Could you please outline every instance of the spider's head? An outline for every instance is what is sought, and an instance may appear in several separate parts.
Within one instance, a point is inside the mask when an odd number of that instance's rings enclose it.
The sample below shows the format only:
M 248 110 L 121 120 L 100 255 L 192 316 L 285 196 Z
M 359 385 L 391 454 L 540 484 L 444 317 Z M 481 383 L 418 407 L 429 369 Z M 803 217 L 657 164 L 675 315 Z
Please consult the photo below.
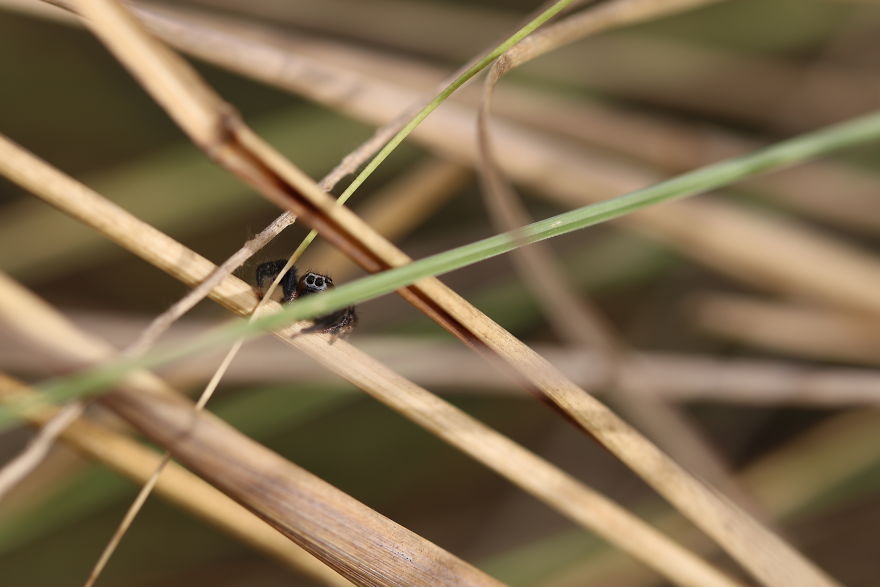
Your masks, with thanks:
M 299 294 L 300 296 L 323 292 L 335 286 L 334 285 L 330 277 L 313 272 L 308 272 L 300 278 L 299 285 Z

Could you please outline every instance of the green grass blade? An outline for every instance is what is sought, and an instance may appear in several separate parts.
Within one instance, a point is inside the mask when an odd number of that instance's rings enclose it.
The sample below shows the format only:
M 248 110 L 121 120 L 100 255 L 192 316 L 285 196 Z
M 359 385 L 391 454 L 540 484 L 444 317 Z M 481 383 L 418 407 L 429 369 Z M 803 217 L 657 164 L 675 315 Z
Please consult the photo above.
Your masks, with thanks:
M 173 347 L 156 349 L 142 356 L 118 359 L 73 376 L 48 382 L 40 386 L 45 401 L 58 402 L 99 392 L 117 382 L 133 369 L 153 367 L 187 355 L 229 343 L 241 337 L 248 338 L 264 332 L 390 293 L 424 278 L 443 274 L 510 251 L 516 247 L 561 235 L 616 218 L 652 205 L 701 193 L 771 169 L 775 169 L 844 148 L 880 138 L 880 112 L 878 112 L 784 141 L 744 156 L 716 163 L 634 192 L 567 212 L 523 227 L 514 233 L 504 233 L 419 260 L 407 265 L 369 276 L 316 296 L 310 296 L 288 305 L 282 312 L 247 322 L 240 320 Z M 34 403 L 19 403 L 0 407 L 0 425 L 7 424 Z

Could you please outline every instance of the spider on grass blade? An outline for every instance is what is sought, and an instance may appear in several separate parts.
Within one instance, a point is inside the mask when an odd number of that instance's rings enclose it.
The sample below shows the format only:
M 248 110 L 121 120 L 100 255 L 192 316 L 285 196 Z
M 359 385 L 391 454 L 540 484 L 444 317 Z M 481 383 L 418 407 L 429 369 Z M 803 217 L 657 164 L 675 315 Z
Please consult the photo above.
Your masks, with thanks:
M 283 294 L 281 303 L 288 303 L 300 297 L 324 292 L 334 286 L 332 279 L 328 276 L 309 271 L 299 278 L 297 276 L 297 269 L 294 265 L 283 277 L 280 282 Z M 347 337 L 357 324 L 357 316 L 354 306 L 350 306 L 315 318 L 312 325 L 301 331 L 305 333 L 312 333 L 317 332 L 330 334 L 334 339 L 338 337 Z M 282 259 L 263 263 L 256 268 L 256 279 L 258 292 L 263 296 L 269 286 L 286 264 L 286 260 Z

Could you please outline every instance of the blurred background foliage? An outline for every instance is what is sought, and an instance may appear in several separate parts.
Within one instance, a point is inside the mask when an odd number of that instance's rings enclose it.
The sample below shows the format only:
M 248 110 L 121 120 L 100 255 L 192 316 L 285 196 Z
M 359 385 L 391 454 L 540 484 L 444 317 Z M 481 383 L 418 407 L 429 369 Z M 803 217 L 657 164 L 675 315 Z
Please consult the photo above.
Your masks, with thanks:
M 738 0 L 582 41 L 529 65 L 502 82 L 548 95 L 624 107 L 636 113 L 733 131 L 766 142 L 852 116 L 876 104 L 880 58 L 880 7 L 876 3 L 808 0 Z M 402 524 L 514 585 L 547 584 L 603 551 L 603 546 L 559 516 L 417 427 L 339 381 L 311 377 L 299 380 L 236 377 L 223 385 L 211 408 L 253 437 Z M 208 258 L 219 263 L 279 212 L 204 157 L 91 35 L 80 29 L 4 9 L 0 13 L 0 110 L 5 134 Z M 602 226 L 551 243 L 579 292 L 591 296 L 636 349 L 697 353 L 721 358 L 758 357 L 815 367 L 864 365 L 865 360 L 767 347 L 700 329 L 689 301 L 694 292 L 744 293 L 743 286 L 644 237 Z M 0 266 L 85 327 L 125 345 L 150 320 L 185 292 L 180 284 L 0 179 Z M 59 446 L 22 488 L 0 504 L 0 574 L 5 585 L 56 586 L 80 584 L 137 490 L 133 484 Z M 193 3 L 299 31 L 422 60 L 448 71 L 489 45 L 536 5 L 518 0 L 360 2 L 373 16 L 364 20 L 339 9 L 344 3 L 203 0 Z M 101 585 L 308 585 L 312 583 L 154 497 L 124 540 Z M 643 485 L 603 451 L 533 399 L 447 385 L 442 390 L 455 404 L 646 516 L 660 508 Z M 198 62 L 198 70 L 266 137 L 312 177 L 320 177 L 371 134 L 373 128 L 327 108 Z M 880 518 L 880 466 L 874 464 L 784 521 L 788 538 L 849 585 L 880 585 L 876 533 Z M 736 467 L 744 467 L 846 409 L 713 402 L 709 396 L 684 406 L 719 452 Z M 529 344 L 556 344 L 556 337 L 505 257 L 451 274 L 445 281 Z M 492 234 L 474 177 L 470 177 L 437 211 L 398 242 L 414 258 Z M 448 341 L 449 336 L 394 296 L 363 304 L 360 327 L 352 340 L 407 336 Z M 792 217 L 876 253 L 876 233 L 829 224 L 742 188 L 735 199 L 770 214 Z M 800 93 L 829 80 L 810 76 L 819 67 L 865 84 L 865 95 L 807 110 L 798 107 Z M 351 207 L 361 209 L 385 185 L 431 156 L 424 148 L 408 142 L 368 182 Z M 0 346 L 3 369 L 34 382 L 55 372 L 6 333 Z M 803 74 L 804 85 L 785 86 L 773 111 L 749 97 L 780 81 L 769 77 L 778 63 Z M 247 280 L 258 262 L 288 254 L 305 232 L 295 225 L 240 272 Z M 878 149 L 864 148 L 845 156 L 875 180 Z M 30 432 L 22 429 L 0 436 L 0 457 L 11 457 L 25 444 Z M 706 71 L 703 58 L 720 53 L 748 63 L 730 71 Z M 203 302 L 188 319 L 208 324 L 228 318 L 221 309 Z M 526 203 L 536 219 L 562 210 L 559 205 L 531 196 Z M 720 96 L 716 81 L 739 76 L 736 95 Z M 438 13 L 444 16 L 430 38 L 423 34 Z M 181 377 L 180 383 L 197 390 L 204 380 Z M 623 573 L 613 584 L 636 584 Z

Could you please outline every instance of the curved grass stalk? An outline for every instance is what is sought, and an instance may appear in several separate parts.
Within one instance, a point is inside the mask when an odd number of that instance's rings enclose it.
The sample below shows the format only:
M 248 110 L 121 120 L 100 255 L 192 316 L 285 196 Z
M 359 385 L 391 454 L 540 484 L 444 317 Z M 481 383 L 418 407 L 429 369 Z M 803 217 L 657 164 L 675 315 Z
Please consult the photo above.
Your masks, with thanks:
M 337 205 L 343 206 L 355 192 L 391 153 L 438 107 L 457 90 L 515 45 L 523 40 L 540 26 L 571 4 L 574 0 L 559 0 L 525 25 L 484 57 L 467 68 L 444 88 L 395 133 L 364 167 L 336 200 Z M 287 264 L 288 268 L 297 262 L 318 235 L 318 231 L 313 228 L 306 236 L 290 257 Z

